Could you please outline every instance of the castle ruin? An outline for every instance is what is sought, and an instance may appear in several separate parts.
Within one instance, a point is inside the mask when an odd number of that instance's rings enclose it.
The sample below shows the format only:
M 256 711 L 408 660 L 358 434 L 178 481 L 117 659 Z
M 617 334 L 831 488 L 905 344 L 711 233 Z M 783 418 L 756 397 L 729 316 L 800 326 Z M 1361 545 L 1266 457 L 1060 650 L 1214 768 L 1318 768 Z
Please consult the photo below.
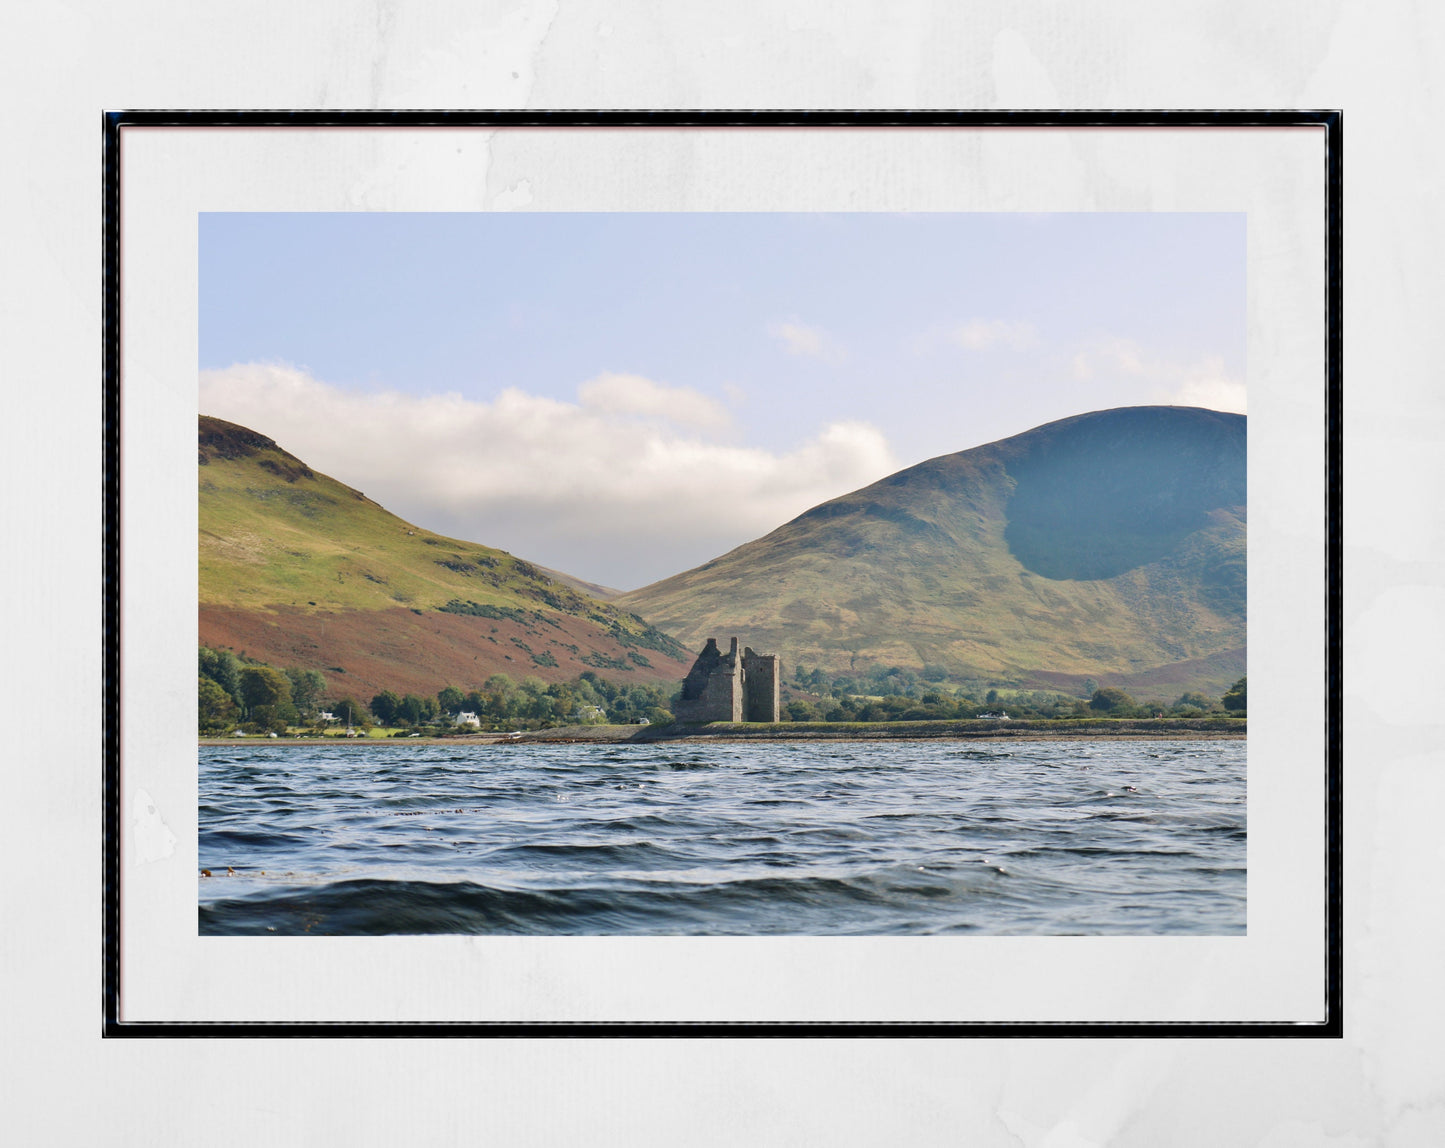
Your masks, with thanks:
M 723 655 L 713 637 L 709 639 L 684 681 L 681 697 L 672 707 L 679 722 L 778 722 L 780 709 L 780 658 L 776 655 L 758 655 L 749 647 L 739 653 L 737 637 L 732 637 L 730 652 Z

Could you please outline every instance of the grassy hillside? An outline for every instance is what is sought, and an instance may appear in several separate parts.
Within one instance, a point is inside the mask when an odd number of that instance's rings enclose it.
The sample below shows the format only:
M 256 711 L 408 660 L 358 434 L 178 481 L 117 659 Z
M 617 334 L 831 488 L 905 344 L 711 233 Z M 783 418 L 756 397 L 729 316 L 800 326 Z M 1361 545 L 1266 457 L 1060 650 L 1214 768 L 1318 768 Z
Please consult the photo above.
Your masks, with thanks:
M 406 523 L 357 491 L 311 469 L 262 434 L 204 415 L 199 422 L 199 595 L 202 644 L 245 651 L 271 663 L 321 669 L 334 689 L 369 695 L 383 688 L 432 692 L 444 685 L 475 686 L 495 671 L 562 681 L 590 668 L 607 677 L 648 682 L 680 680 L 691 660 L 685 649 L 634 614 L 580 592 L 539 567 L 495 549 L 442 536 Z
M 696 649 L 707 637 L 737 634 L 757 650 L 783 654 L 786 673 L 799 663 L 837 673 L 864 671 L 877 664 L 937 669 L 956 679 L 981 679 L 1074 688 L 1087 679 L 1127 687 L 1166 682 L 1217 694 L 1245 670 L 1245 418 L 1190 408 L 1146 407 L 1099 412 L 1054 423 L 1006 440 L 928 461 L 825 504 L 710 563 L 616 598 Z

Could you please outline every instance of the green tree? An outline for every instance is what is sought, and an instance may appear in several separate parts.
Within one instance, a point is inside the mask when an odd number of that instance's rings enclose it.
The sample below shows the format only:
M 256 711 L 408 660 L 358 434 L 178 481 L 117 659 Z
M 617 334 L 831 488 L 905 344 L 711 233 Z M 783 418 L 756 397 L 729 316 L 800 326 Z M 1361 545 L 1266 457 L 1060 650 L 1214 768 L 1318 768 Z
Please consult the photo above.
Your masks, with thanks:
M 242 664 L 234 654 L 228 651 L 219 651 L 206 647 L 199 647 L 198 666 L 199 674 L 216 682 L 232 699 L 238 707 L 242 704 L 239 686 L 239 676 Z
M 230 723 L 235 713 L 235 704 L 228 693 L 215 680 L 205 677 L 198 677 L 198 725 L 201 732 L 221 728 Z
M 401 698 L 392 690 L 383 690 L 372 698 L 370 704 L 371 713 L 384 725 L 390 725 L 395 722 L 401 707 Z
M 291 683 L 286 675 L 273 667 L 264 665 L 249 665 L 241 669 L 239 677 L 239 688 L 242 700 L 249 716 L 253 716 L 258 709 L 282 710 L 291 708 Z
M 806 701 L 802 700 L 791 700 L 784 706 L 785 720 L 795 722 L 809 722 L 819 720 L 815 707 Z
M 504 673 L 490 675 L 483 684 L 483 689 L 486 699 L 482 712 L 489 721 L 495 724 L 509 723 L 515 716 L 513 702 L 516 688 L 512 679 Z
M 427 723 L 436 717 L 438 710 L 436 699 L 429 697 L 422 697 L 412 694 L 407 694 L 401 700 L 398 716 L 414 725 Z
M 1104 687 L 1096 690 L 1092 696 L 1089 703 L 1091 709 L 1101 713 L 1120 714 L 1134 709 L 1136 704 L 1133 698 L 1122 690 L 1111 687 Z
M 557 716 L 554 699 L 547 696 L 545 692 L 534 693 L 524 690 L 524 694 L 516 711 L 520 716 L 536 722 L 543 723 L 549 722 Z
M 494 724 L 502 724 L 507 722 L 511 716 L 509 700 L 507 696 L 501 693 L 488 693 L 480 714 L 486 720 Z
M 1223 707 L 1232 712 L 1242 712 L 1247 710 L 1247 675 L 1234 683 L 1222 698 Z
M 440 712 L 446 714 L 454 714 L 463 709 L 465 704 L 466 698 L 462 691 L 452 686 L 447 686 L 437 693 L 437 699 Z
M 363 705 L 348 695 L 332 702 L 329 709 L 342 724 L 364 729 L 371 727 L 372 723 L 370 715 Z
M 577 678 L 573 684 L 574 696 L 577 704 L 587 706 L 596 706 L 605 708 L 605 697 L 595 686 L 592 681 L 582 678 Z
M 291 667 L 284 671 L 291 685 L 291 700 L 299 714 L 308 715 L 314 714 L 326 687 L 325 679 L 318 671 Z

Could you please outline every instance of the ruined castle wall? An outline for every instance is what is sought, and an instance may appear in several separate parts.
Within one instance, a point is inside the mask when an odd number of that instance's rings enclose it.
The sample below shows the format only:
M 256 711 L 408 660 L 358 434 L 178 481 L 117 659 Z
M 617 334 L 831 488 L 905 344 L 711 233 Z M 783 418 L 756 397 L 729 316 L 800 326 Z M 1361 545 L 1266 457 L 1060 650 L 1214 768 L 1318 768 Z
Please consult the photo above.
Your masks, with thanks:
M 674 716 L 681 722 L 743 721 L 744 695 L 742 685 L 742 667 L 736 652 L 736 639 L 730 655 L 721 655 L 713 639 L 709 639 L 706 647 L 686 679 L 682 698 L 673 705 Z
M 735 660 L 731 665 L 714 673 L 709 679 L 705 695 L 712 716 L 704 720 L 738 722 L 744 721 L 744 691 L 742 687 L 741 668 Z
M 711 637 L 685 680 L 681 696 L 672 706 L 676 720 L 683 722 L 777 722 L 780 715 L 780 659 L 775 655 L 757 655 L 749 648 L 739 654 L 737 638 L 732 639 L 730 653 L 723 655 Z
M 778 722 L 780 715 L 780 658 L 776 655 L 758 655 L 748 649 L 743 656 L 743 672 L 745 699 L 743 720 L 754 722 Z
M 701 699 L 679 699 L 672 704 L 672 709 L 675 719 L 680 722 L 703 722 L 715 719 L 708 716 L 708 703 Z

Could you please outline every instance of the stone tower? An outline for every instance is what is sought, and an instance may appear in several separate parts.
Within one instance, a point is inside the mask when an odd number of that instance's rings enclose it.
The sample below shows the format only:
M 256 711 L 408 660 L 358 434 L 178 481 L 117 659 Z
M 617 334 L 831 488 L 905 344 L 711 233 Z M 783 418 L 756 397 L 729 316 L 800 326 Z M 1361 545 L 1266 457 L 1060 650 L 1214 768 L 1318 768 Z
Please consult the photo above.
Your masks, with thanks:
M 714 637 L 709 639 L 684 681 L 681 699 L 673 706 L 676 719 L 683 722 L 777 722 L 780 710 L 780 661 L 778 655 L 758 655 L 749 647 L 739 653 L 737 638 L 733 636 L 728 654 L 721 652 Z

